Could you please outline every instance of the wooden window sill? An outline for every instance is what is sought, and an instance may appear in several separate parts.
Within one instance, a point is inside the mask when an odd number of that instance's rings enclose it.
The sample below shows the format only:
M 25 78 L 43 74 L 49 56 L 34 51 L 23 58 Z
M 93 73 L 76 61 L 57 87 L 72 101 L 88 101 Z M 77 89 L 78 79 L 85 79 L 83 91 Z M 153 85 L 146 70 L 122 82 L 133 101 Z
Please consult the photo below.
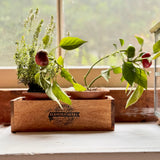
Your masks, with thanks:
M 115 129 L 115 131 L 111 132 L 76 132 L 27 132 L 17 133 L 15 134 L 11 133 L 10 127 L 5 127 L 1 126 L 0 131 L 0 159 L 3 160 L 16 160 L 22 159 L 39 160 L 44 159 L 49 160 L 53 159 L 62 160 L 62 159 L 69 160 L 85 160 L 83 159 L 91 160 L 95 160 L 97 159 L 104 160 L 108 159 L 113 160 L 123 159 L 124 160 L 149 160 L 153 159 L 155 160 L 159 160 L 160 154 L 160 137 L 159 139 L 160 127 L 155 123 L 117 123 Z

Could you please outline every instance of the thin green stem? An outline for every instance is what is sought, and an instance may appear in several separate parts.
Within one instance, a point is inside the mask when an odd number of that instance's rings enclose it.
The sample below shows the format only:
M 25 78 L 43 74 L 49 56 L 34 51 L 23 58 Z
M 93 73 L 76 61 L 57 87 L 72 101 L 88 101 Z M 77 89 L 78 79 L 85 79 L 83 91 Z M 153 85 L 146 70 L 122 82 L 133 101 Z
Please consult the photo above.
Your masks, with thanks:
M 85 75 L 84 78 L 84 82 L 87 89 L 88 90 L 89 90 L 89 86 L 90 86 L 92 85 L 88 85 L 87 82 L 87 78 L 94 66 L 103 60 L 109 57 L 114 55 L 115 54 L 120 52 L 124 52 L 126 50 L 119 50 L 121 51 L 117 51 L 109 55 L 107 55 L 101 58 L 93 64 Z M 92 81 L 95 82 L 95 80 Z M 90 82 L 90 84 L 91 84 L 91 83 Z M 92 84 L 93 84 L 93 83 L 92 82 Z
M 99 76 L 98 76 L 90 82 L 90 83 L 87 87 L 88 90 L 93 84 L 96 80 L 102 77 L 101 73 Z
M 85 75 L 84 77 L 84 81 L 85 85 L 87 88 L 88 90 L 89 88 L 89 87 L 87 83 L 87 79 L 86 81 L 87 78 L 94 66 L 103 60 L 109 57 L 111 55 L 107 55 L 107 56 L 101 58 L 93 64 Z

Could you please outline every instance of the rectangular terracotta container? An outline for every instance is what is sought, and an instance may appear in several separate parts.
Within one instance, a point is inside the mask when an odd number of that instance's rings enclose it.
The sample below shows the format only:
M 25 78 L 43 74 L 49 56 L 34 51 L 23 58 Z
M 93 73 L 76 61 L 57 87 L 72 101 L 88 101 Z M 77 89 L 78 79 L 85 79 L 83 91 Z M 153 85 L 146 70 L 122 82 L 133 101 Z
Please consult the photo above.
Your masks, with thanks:
M 11 101 L 11 132 L 28 131 L 114 131 L 114 124 L 115 120 L 114 119 L 115 110 L 113 105 L 114 99 L 109 96 L 105 99 L 87 100 L 72 100 L 72 105 L 70 106 L 66 104 L 62 104 L 63 110 L 59 107 L 57 103 L 51 100 L 26 100 L 22 97 L 17 98 Z

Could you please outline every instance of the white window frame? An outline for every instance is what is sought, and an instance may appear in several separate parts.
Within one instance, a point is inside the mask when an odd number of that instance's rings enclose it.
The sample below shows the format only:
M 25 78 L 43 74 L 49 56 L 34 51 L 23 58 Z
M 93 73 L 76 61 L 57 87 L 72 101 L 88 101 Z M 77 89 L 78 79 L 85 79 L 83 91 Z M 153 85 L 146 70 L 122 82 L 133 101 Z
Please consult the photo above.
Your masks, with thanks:
M 18 82 L 17 75 L 16 67 L 0 67 L 0 76 L 1 74 L 0 83 L 0 88 L 22 88 L 27 87 L 20 83 Z M 95 86 L 100 87 L 125 87 L 126 85 L 126 83 L 125 82 L 121 83 L 120 81 L 121 75 L 117 75 L 111 74 L 111 78 L 109 82 L 107 83 L 103 78 L 99 80 L 95 83 Z M 63 0 L 57 0 L 57 41 L 58 45 L 61 39 L 62 39 L 63 31 L 63 10 L 62 8 L 63 4 Z M 68 68 L 71 73 L 75 78 L 77 81 L 83 85 L 84 85 L 83 78 L 89 67 L 71 67 L 69 68 Z M 101 71 L 102 70 L 107 68 L 105 67 L 96 67 L 91 73 L 89 77 L 88 76 L 88 81 L 91 81 L 92 78 L 96 76 L 94 75 L 99 75 Z M 148 80 L 148 86 L 149 88 L 153 88 L 154 86 L 154 67 L 152 67 L 148 70 L 151 71 L 151 74 Z M 59 83 L 61 87 L 70 87 L 70 84 L 64 80 L 60 77 L 59 78 Z M 58 55 L 62 55 L 62 52 L 60 48 L 58 48 L 58 52 L 57 50 Z

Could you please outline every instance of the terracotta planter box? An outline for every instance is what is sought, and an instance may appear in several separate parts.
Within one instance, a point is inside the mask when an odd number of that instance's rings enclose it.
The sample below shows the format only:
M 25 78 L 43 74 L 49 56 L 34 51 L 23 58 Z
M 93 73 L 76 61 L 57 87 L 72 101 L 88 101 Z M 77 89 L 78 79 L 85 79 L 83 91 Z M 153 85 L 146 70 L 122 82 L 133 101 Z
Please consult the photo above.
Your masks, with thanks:
M 72 100 L 72 105 L 70 106 L 66 104 L 62 104 L 64 109 L 65 110 L 61 110 L 57 103 L 50 100 L 26 100 L 21 97 L 15 99 L 11 101 L 11 132 L 26 131 L 82 131 L 80 130 L 87 131 L 93 130 L 98 131 L 114 131 L 114 111 L 113 98 L 108 95 L 105 99 L 87 100 Z

